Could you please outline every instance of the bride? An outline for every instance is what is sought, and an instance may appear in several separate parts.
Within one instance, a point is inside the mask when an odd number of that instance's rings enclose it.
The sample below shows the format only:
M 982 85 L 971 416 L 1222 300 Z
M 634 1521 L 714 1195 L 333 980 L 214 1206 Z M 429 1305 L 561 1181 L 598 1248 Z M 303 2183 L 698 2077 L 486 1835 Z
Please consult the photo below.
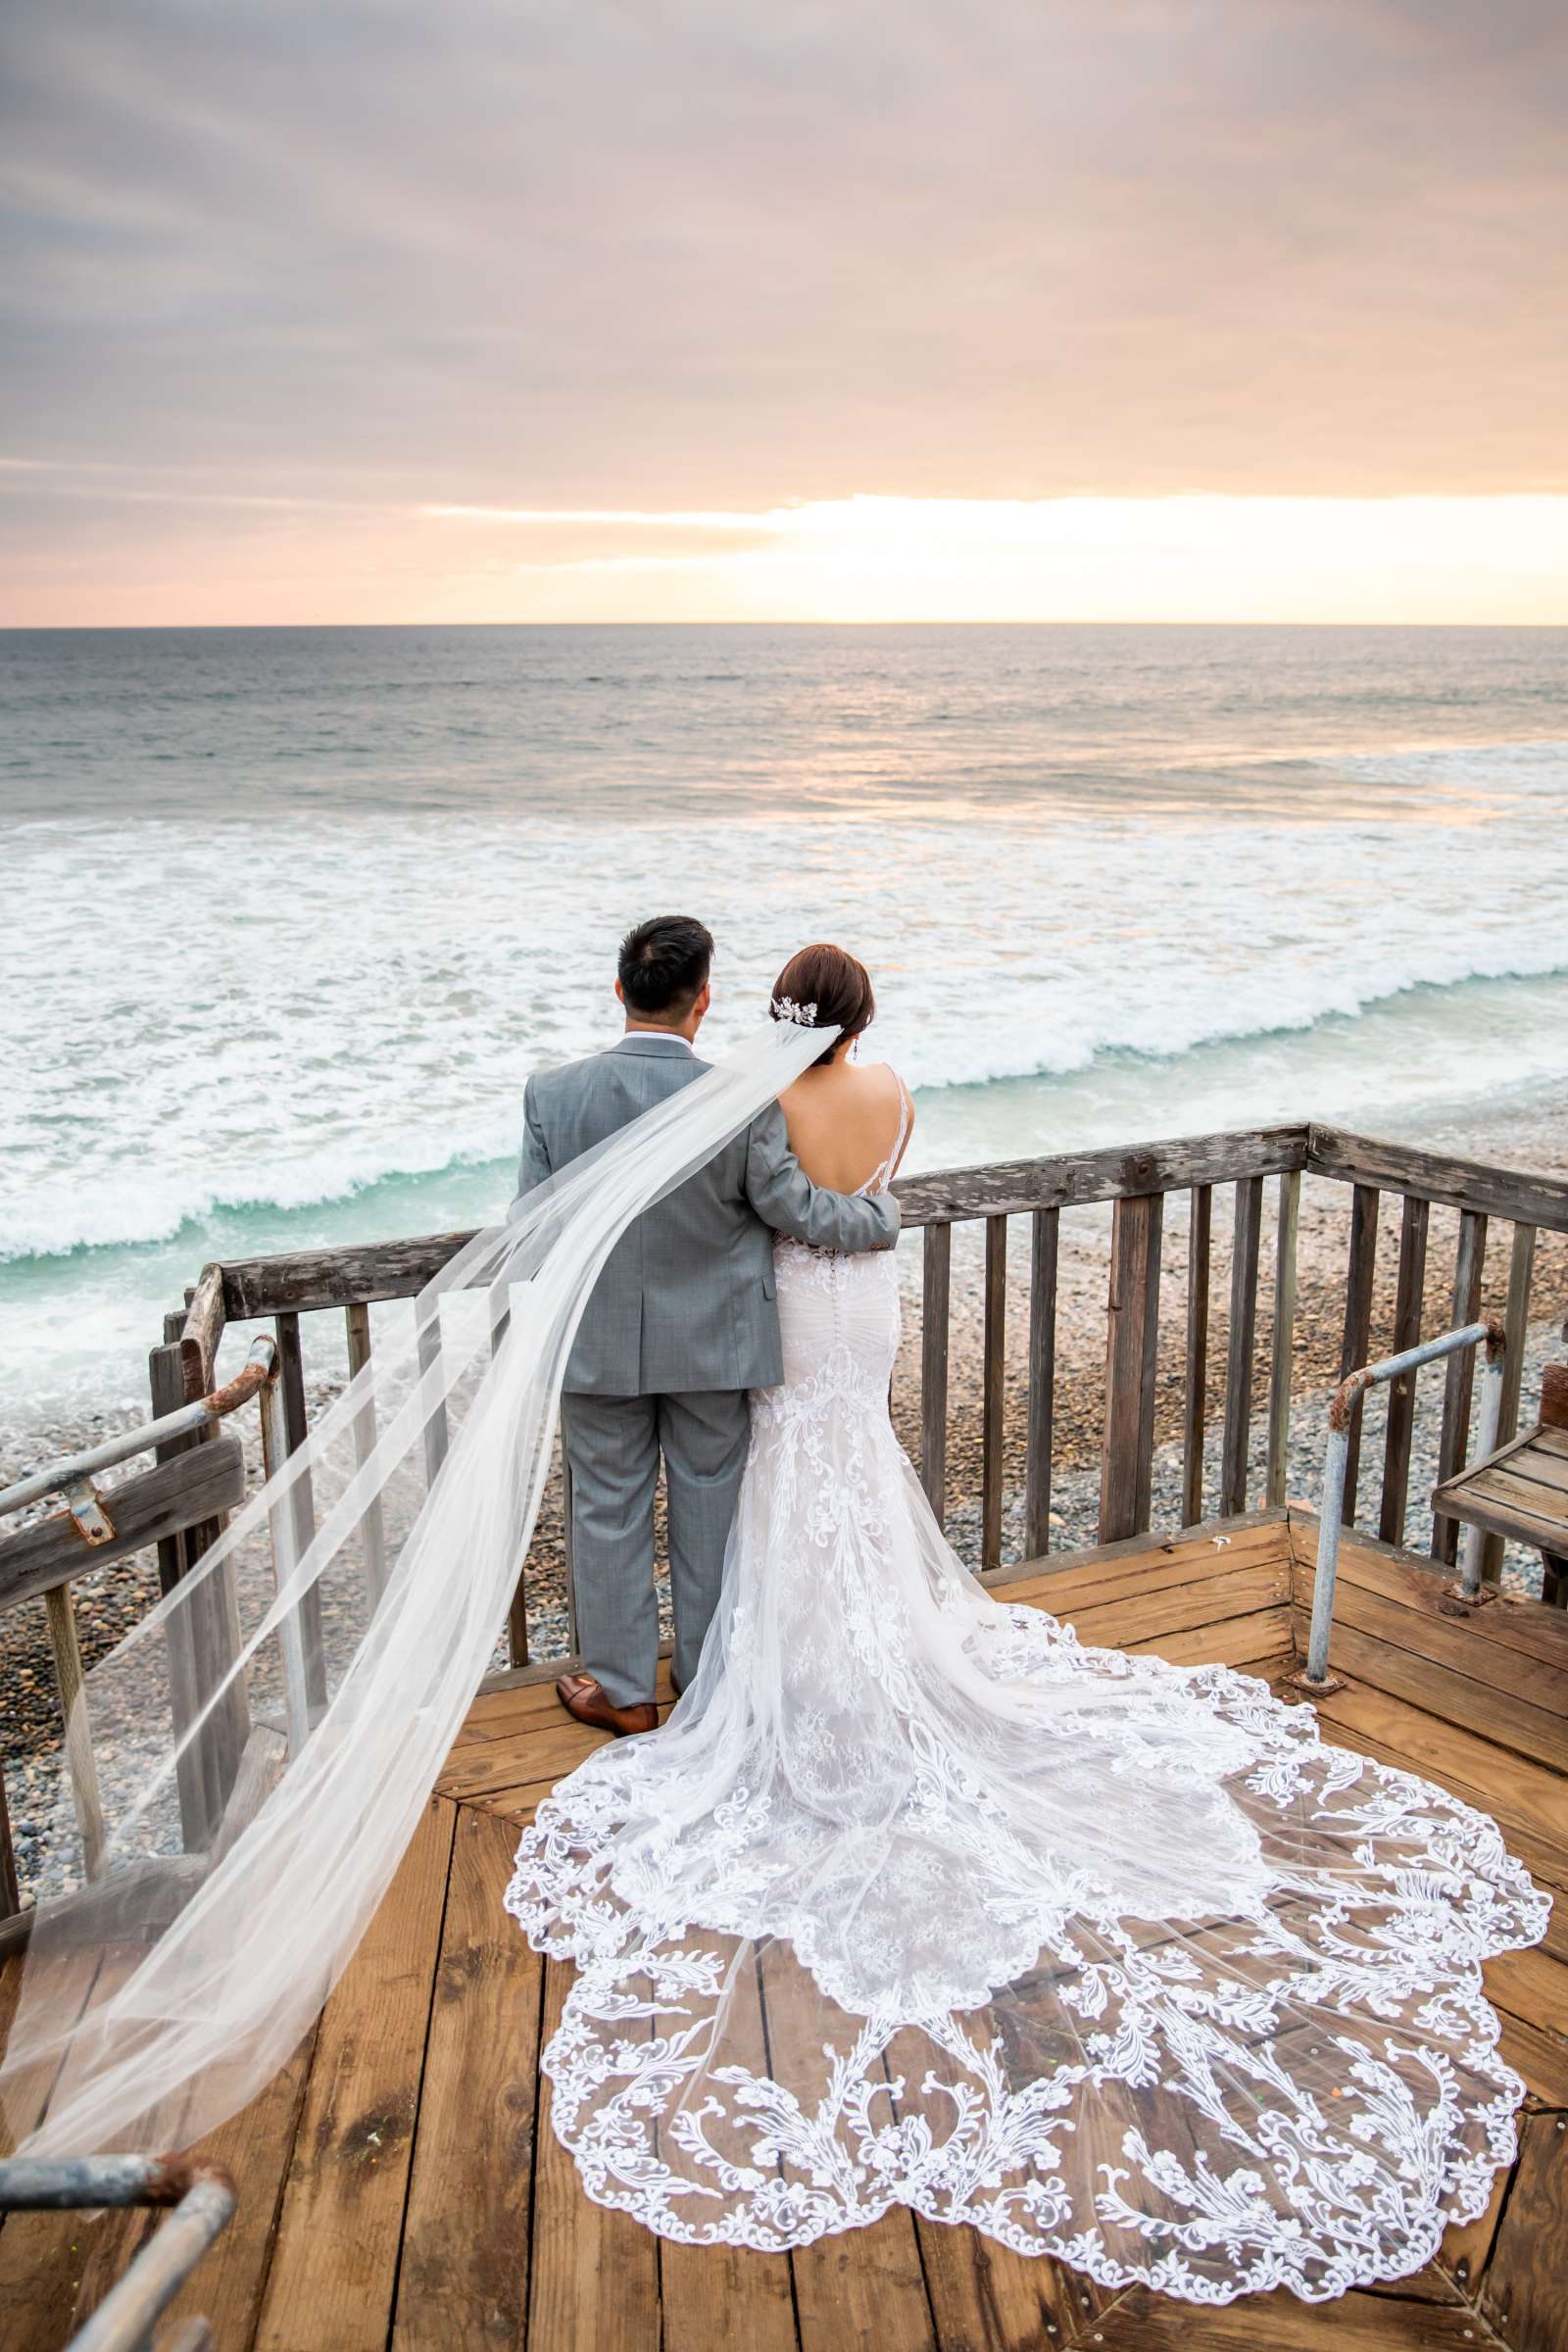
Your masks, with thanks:
M 1520 2082 L 1498 2058 L 1480 1962 L 1542 1932 L 1544 1908 L 1491 1823 L 1432 1786 L 1319 1742 L 1313 1716 L 1241 1675 L 1087 1648 L 1044 1611 L 993 1601 L 947 1545 L 888 1417 L 901 1308 L 894 1254 L 838 1255 L 780 1238 L 774 1248 L 786 1377 L 753 1398 L 753 1437 L 718 1606 L 696 1675 L 663 1729 L 599 1749 L 546 1799 L 522 1838 L 507 1901 L 534 1943 L 579 1969 L 546 2056 L 555 2123 L 591 2195 L 676 2240 L 778 2249 L 875 2220 L 896 2202 L 1068 2263 L 1113 2288 L 1136 2280 L 1200 2302 L 1283 2285 L 1311 2300 L 1421 2268 L 1449 2222 L 1483 2210 L 1494 2168 L 1510 2162 Z M 912 1123 L 906 1090 L 886 1067 L 858 1068 L 849 1026 L 781 1097 L 796 1155 L 814 1182 L 848 1192 L 890 1184 Z M 871 990 L 854 957 L 817 949 L 779 974 L 773 1018 L 830 1028 Z
M 1237 1673 L 1089 1649 L 1042 1610 L 994 1601 L 949 1549 L 889 1423 L 900 1310 L 894 1254 L 833 1255 L 780 1240 L 775 1256 L 785 1379 L 754 1396 L 752 1440 L 720 1594 L 695 1675 L 663 1729 L 600 1748 L 544 1802 L 522 1839 L 507 1902 L 536 1945 L 578 1969 L 545 2060 L 555 2123 L 592 2196 L 681 2241 L 776 2249 L 871 2222 L 897 2202 L 1093 2275 L 1208 2303 L 1281 2284 L 1311 2300 L 1420 2269 L 1449 2222 L 1478 2216 L 1511 2153 L 1520 2081 L 1499 2058 L 1480 1964 L 1544 1934 L 1547 1907 L 1489 1821 L 1424 1781 L 1320 1743 L 1313 1715 Z M 195 2139 L 255 2097 L 306 2032 L 389 1886 L 485 1671 L 539 1510 L 573 1334 L 618 1237 L 781 1097 L 799 1158 L 830 1186 L 887 1186 L 908 1136 L 908 1096 L 889 1071 L 858 1065 L 830 974 L 781 973 L 764 1033 L 576 1159 L 456 1252 L 259 1491 L 87 1680 L 36 1844 L 40 1886 L 0 2088 L 22 2154 L 55 2157 Z M 70 1764 L 90 1721 L 113 1740 L 93 1851 L 74 1810 Z M 74 1953 L 120 1947 L 83 1997 Z

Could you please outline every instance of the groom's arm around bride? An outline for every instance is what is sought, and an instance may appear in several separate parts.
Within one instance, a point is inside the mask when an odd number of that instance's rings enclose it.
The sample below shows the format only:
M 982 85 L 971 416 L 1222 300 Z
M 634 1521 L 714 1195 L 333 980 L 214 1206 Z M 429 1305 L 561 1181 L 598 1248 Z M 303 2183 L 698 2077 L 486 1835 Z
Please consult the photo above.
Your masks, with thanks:
M 612 1250 L 590 1299 L 568 1360 L 562 1408 L 563 1437 L 572 1481 L 572 1554 L 579 1644 L 585 1672 L 558 1686 L 570 1712 L 619 1731 L 653 1729 L 658 1632 L 653 1571 L 655 1487 L 662 1453 L 665 1471 L 677 1690 L 693 1676 L 714 1605 L 749 1440 L 748 1390 L 779 1385 L 783 1371 L 771 1254 L 775 1231 L 820 1248 L 861 1252 L 893 1246 L 900 1215 L 892 1196 L 847 1197 L 813 1185 L 796 1161 L 777 1102 L 674 1192 L 635 1221 Z M 610 1050 L 529 1080 L 518 1192 L 528 1192 L 703 1072 L 693 1043 L 710 1004 L 710 935 L 692 918 L 670 916 L 637 926 L 621 945 L 616 992 L 626 1011 L 626 1032 Z

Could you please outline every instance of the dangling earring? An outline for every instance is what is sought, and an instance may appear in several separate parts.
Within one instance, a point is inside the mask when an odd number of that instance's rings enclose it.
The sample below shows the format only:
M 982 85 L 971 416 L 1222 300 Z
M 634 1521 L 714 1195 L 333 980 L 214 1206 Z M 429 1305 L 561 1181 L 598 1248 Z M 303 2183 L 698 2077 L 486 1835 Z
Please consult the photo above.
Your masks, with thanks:
M 859 1038 L 856 1037 L 851 1044 L 850 1058 L 858 1063 Z

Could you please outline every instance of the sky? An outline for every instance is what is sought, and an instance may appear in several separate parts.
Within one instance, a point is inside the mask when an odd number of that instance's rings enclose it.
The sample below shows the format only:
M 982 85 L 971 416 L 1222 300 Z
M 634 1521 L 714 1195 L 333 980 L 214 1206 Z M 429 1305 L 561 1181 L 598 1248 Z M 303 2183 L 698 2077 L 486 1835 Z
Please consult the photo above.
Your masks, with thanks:
M 1557 0 L 9 0 L 0 19 L 0 625 L 543 619 L 1144 618 L 1568 621 L 1568 14 Z

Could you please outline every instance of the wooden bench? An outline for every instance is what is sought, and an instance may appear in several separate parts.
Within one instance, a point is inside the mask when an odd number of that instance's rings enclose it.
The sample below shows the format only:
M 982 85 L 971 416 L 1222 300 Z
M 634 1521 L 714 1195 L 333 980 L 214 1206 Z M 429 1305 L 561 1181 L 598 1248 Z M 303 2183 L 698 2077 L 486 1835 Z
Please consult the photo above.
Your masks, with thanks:
M 1434 1512 L 1541 1550 L 1544 1566 L 1543 1599 L 1551 1605 L 1568 1606 L 1568 1364 L 1548 1365 L 1543 1379 L 1542 1417 L 1536 1427 L 1439 1486 L 1432 1496 Z

